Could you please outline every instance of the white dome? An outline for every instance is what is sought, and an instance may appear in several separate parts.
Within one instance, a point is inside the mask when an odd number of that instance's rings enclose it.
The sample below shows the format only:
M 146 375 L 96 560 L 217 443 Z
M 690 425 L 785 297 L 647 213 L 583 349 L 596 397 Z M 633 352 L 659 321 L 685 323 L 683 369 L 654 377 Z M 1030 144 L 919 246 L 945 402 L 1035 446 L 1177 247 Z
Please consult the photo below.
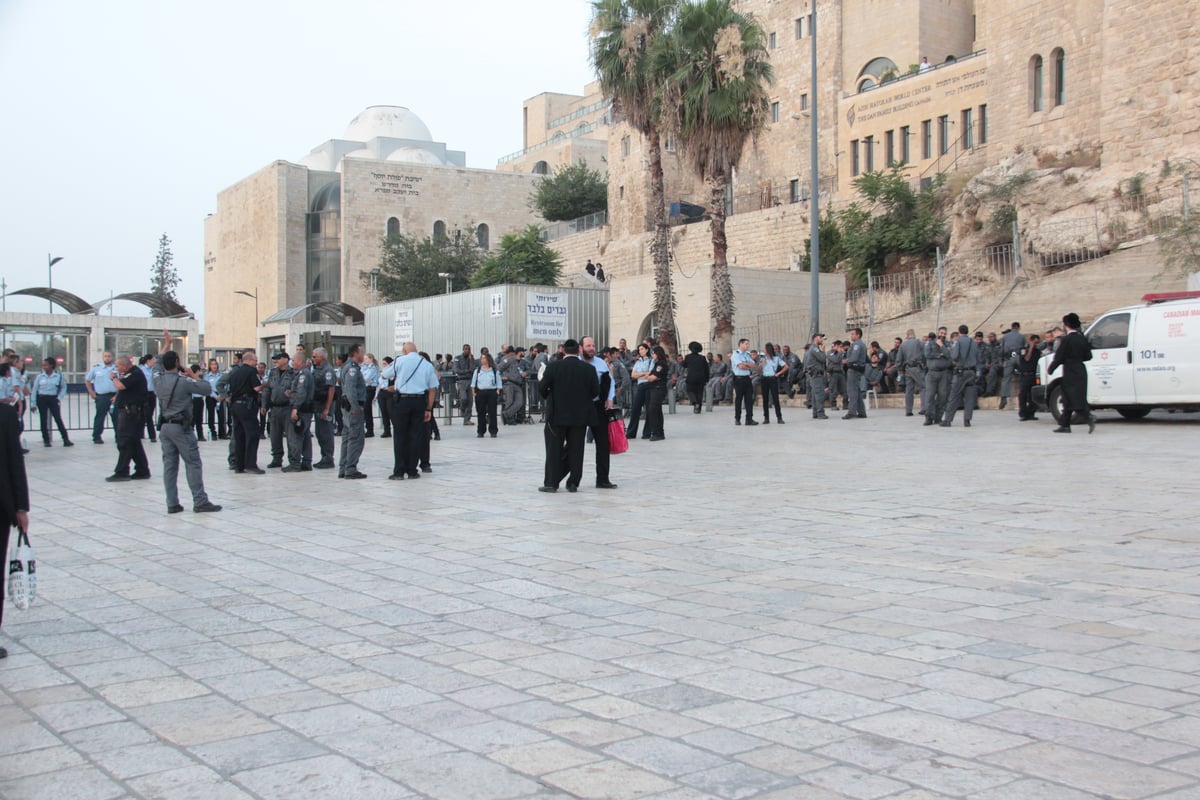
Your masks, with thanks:
M 446 163 L 436 154 L 425 149 L 411 146 L 399 148 L 388 155 L 386 160 L 390 162 L 400 162 L 442 166 Z
M 413 113 L 406 108 L 398 106 L 371 106 L 360 113 L 350 122 L 342 138 L 349 141 L 367 142 L 378 137 L 383 137 L 424 141 L 432 141 L 432 137 L 426 125 Z
M 376 158 L 372 151 L 366 148 L 360 148 L 349 152 L 344 155 L 343 158 L 355 158 L 372 159 Z

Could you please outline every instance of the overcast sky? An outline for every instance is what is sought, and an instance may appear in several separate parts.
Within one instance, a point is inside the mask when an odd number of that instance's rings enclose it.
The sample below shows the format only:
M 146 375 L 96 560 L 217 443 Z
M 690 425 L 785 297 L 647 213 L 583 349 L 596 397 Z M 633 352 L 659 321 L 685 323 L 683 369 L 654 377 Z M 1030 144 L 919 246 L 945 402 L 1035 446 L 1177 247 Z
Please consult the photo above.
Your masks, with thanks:
M 53 271 L 53 284 L 95 302 L 116 292 L 147 291 L 160 234 L 169 235 L 180 277 L 179 299 L 203 321 L 203 218 L 216 209 L 216 193 L 277 159 L 296 161 L 325 140 L 340 137 L 349 121 L 368 105 L 405 105 L 425 122 L 435 140 L 467 153 L 468 167 L 493 169 L 499 157 L 521 148 L 521 101 L 545 91 L 579 94 L 592 77 L 587 61 L 588 0 L 325 0 L 0 0 L 0 150 L 5 158 L 0 206 L 4 244 L 0 271 L 10 291 L 47 284 L 47 253 L 64 258 Z M 8 297 L 7 310 L 46 310 L 46 301 Z M 146 314 L 144 307 L 118 303 L 117 313 Z

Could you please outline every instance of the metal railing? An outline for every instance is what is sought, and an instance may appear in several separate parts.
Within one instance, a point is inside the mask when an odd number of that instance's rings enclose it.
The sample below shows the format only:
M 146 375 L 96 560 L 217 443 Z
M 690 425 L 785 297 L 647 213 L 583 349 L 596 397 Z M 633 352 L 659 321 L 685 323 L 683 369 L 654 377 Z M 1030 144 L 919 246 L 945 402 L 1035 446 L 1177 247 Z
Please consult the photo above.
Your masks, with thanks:
M 568 133 L 560 133 L 548 140 L 498 158 L 497 164 L 503 164 L 517 159 L 529 154 L 593 132 L 599 127 L 608 123 L 598 122 L 581 126 Z
M 760 348 L 767 342 L 773 343 L 777 349 L 786 344 L 795 352 L 802 353 L 804 344 L 809 340 L 810 318 L 809 311 L 791 310 L 757 315 L 754 323 L 735 327 L 733 337 L 735 343 L 742 338 L 749 339 L 754 348 Z
M 600 211 L 589 215 L 571 220 L 554 223 L 543 227 L 540 234 L 541 241 L 551 241 L 585 231 L 598 229 L 607 224 L 607 211 Z

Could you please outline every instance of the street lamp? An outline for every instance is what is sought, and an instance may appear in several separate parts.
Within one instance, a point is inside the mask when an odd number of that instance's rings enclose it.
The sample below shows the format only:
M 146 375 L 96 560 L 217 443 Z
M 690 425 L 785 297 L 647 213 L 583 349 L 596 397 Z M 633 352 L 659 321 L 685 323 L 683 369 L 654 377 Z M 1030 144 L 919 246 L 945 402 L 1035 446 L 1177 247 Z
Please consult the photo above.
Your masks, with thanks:
M 810 128 L 810 242 L 810 338 L 820 331 L 819 315 L 820 311 L 820 246 L 819 242 L 820 222 L 818 144 L 818 72 L 817 29 L 817 6 L 815 1 L 812 6 L 810 32 L 811 40 L 811 51 Z
M 381 273 L 380 269 L 377 268 L 370 271 L 370 280 L 371 304 L 375 306 L 378 286 L 378 279 Z
M 438 277 L 445 279 L 446 283 L 446 294 L 452 293 L 453 278 L 451 273 L 438 273 Z
M 240 295 L 252 298 L 255 302 L 255 328 L 257 329 L 259 322 L 259 314 L 258 303 L 257 286 L 253 294 L 243 290 L 235 290 L 234 293 Z
M 53 257 L 48 253 L 47 260 L 48 258 L 48 289 L 52 289 L 52 267 L 56 264 L 63 260 L 63 257 Z M 49 312 L 53 314 L 53 300 L 48 301 L 49 307 Z

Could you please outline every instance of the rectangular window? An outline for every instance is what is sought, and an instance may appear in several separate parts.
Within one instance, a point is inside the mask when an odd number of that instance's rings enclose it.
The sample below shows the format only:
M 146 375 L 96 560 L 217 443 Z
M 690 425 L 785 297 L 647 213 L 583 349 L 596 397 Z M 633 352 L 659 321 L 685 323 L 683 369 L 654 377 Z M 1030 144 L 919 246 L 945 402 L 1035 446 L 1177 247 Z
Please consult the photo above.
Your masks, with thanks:
M 874 150 L 875 142 L 873 136 L 867 136 L 863 141 L 863 146 L 865 153 L 864 160 L 866 172 L 874 172 Z
M 858 140 L 853 140 L 849 143 L 851 162 L 851 172 L 852 176 L 858 176 L 860 173 L 860 165 L 859 142 Z
M 888 130 L 885 134 L 885 164 L 889 167 L 893 166 L 896 162 L 895 155 L 895 134 L 894 130 Z
M 929 159 L 933 157 L 932 148 L 932 124 L 931 120 L 924 120 L 921 125 L 922 129 L 922 159 Z
M 973 108 L 962 109 L 960 118 L 961 130 L 961 144 L 964 149 L 970 149 L 974 147 Z
M 772 102 L 770 107 L 771 123 L 777 123 L 780 121 L 780 106 L 779 102 Z
M 801 198 L 800 191 L 800 183 L 799 179 L 793 179 L 789 181 L 789 202 L 793 204 L 799 202 Z
M 809 106 L 808 95 L 807 93 L 802 93 L 799 98 L 800 106 L 800 110 L 803 111 L 808 110 Z
M 979 118 L 978 125 L 978 140 L 980 145 L 987 144 L 988 128 L 987 105 L 983 104 L 979 106 L 978 113 Z
M 949 120 L 948 115 L 943 115 L 938 117 L 938 149 L 939 155 L 946 154 L 949 150 L 950 145 Z
M 811 34 L 811 15 L 806 16 L 795 19 L 795 39 L 801 39 L 805 38 Z
M 629 136 L 626 136 L 621 139 L 621 157 L 628 157 L 631 153 L 631 141 Z
M 899 145 L 900 157 L 900 161 L 906 163 L 911 163 L 910 144 L 910 130 L 909 126 L 904 126 L 900 128 L 900 140 Z
M 777 37 L 775 32 L 771 32 L 769 35 L 769 49 L 776 49 L 777 45 Z

